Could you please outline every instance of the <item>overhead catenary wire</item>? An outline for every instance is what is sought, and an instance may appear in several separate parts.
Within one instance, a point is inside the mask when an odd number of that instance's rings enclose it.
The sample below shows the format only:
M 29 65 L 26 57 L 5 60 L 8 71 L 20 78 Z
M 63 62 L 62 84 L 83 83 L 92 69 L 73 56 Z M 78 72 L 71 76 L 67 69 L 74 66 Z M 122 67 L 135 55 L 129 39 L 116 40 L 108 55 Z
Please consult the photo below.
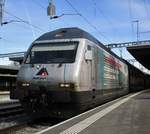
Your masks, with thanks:
M 84 16 L 71 4 L 68 0 L 65 1 L 73 8 L 73 10 L 80 16 L 93 28 L 102 36 L 108 41 L 110 42 L 109 38 L 108 40 L 107 38 L 103 33 L 98 30 L 96 26 L 95 26 Z M 45 7 L 41 4 L 34 0 L 32 0 L 34 3 L 40 7 L 45 10 L 47 8 Z
M 149 20 L 150 20 L 150 16 L 147 5 L 148 4 L 146 0 L 144 0 L 144 5 L 145 11 Z
M 25 25 L 21 23 L 17 23 L 17 21 L 15 19 L 14 22 L 16 22 L 16 23 L 11 23 L 13 25 L 17 26 L 17 27 L 20 27 L 22 29 L 26 30 L 26 31 L 31 31 L 31 29 L 28 27 L 28 25 Z M 10 21 L 8 21 L 8 24 Z M 11 20 L 12 22 L 13 20 Z M 18 21 L 19 22 L 19 21 Z M 6 23 L 7 23 L 7 22 Z
M 104 14 L 104 13 L 98 5 L 95 0 L 91 0 L 91 3 L 92 1 L 95 7 L 95 15 L 96 13 L 96 8 L 98 12 L 102 17 L 103 15 L 103 17 L 107 23 L 111 26 L 112 26 L 114 25 L 110 19 L 108 18 L 111 18 Z M 114 34 L 118 33 L 118 30 L 114 27 L 113 26 L 112 31 L 114 32 Z
M 12 44 L 13 42 L 15 44 L 17 42 L 10 40 L 9 40 L 3 37 L 0 37 L 0 42 L 1 40 Z
M 33 2 L 44 10 L 47 8 L 45 7 L 41 4 L 35 0 L 32 0 L 32 2 Z
M 129 12 L 129 16 L 131 25 L 132 37 L 134 36 L 134 31 L 133 20 L 132 9 L 131 0 L 128 0 L 128 4 Z
M 94 7 L 94 12 L 95 18 L 97 13 L 96 10 L 97 12 L 96 8 L 96 4 L 95 0 L 92 0 Z
M 35 0 L 32 0 L 32 2 L 45 11 L 47 10 L 47 7 L 45 7 L 40 3 Z M 58 18 L 62 16 L 69 15 L 76 15 L 72 13 L 73 14 L 69 13 L 61 13 L 63 14 L 54 16 L 54 17 Z M 71 25 L 66 22 L 63 23 L 68 25 L 66 26 L 68 26 Z M 48 0 L 48 4 L 50 1 Z M 63 21 L 62 19 L 61 21 Z M 51 18 L 51 20 L 52 20 L 52 19 Z
M 149 21 L 150 21 L 150 16 L 149 11 L 147 5 L 149 4 L 147 0 L 145 0 L 143 1 L 145 12 Z M 150 30 L 147 31 L 139 32 L 141 34 L 145 34 L 150 33 Z
M 95 0 L 91 0 L 93 3 L 96 9 L 94 10 L 98 9 L 96 10 L 99 11 L 99 12 L 109 24 L 111 24 L 110 20 L 108 18 L 103 12 L 100 8 L 99 5 L 98 7 Z
M 143 0 L 145 11 L 148 17 L 149 17 L 148 9 L 147 8 L 146 4 L 147 4 L 146 0 Z
M 93 30 L 94 28 L 96 32 L 97 30 L 97 33 L 103 37 L 108 41 L 111 42 L 103 33 L 99 31 L 95 25 L 91 23 L 88 19 L 77 10 L 69 0 L 65 0 L 75 12 L 81 16 L 83 20 L 87 22 L 87 24 L 93 28 Z
M 81 14 L 69 13 L 63 13 L 59 15 L 55 15 L 55 16 L 51 18 L 57 19 L 55 18 L 59 18 L 63 16 L 70 15 L 71 16 L 75 15 L 79 15 Z M 45 7 L 41 4 L 38 2 L 34 0 L 31 1 L 36 4 L 36 5 L 40 7 L 45 11 L 46 9 L 46 7 Z M 52 0 L 48 0 L 48 3 L 52 2 Z M 66 23 L 66 22 L 65 21 L 65 23 Z
M 17 19 L 26 24 L 31 26 L 36 29 L 43 32 L 43 31 L 47 31 L 37 26 L 32 24 L 25 20 L 9 12 L 5 10 L 3 10 L 4 12 L 5 13 Z
M 4 23 L 9 24 L 7 23 L 11 23 L 14 25 L 20 26 L 20 27 L 25 29 L 28 30 L 29 30 L 29 27 L 26 26 L 25 28 L 25 25 L 20 25 L 22 24 L 17 22 L 21 22 L 28 25 L 33 27 L 35 29 L 42 32 L 45 31 L 47 31 L 37 26 L 32 24 L 25 20 L 9 12 L 5 10 L 3 10 L 3 12 L 16 19 L 12 20 L 4 22 Z M 13 42 L 9 40 L 2 37 L 2 40 L 6 42 L 11 42 L 11 43 Z M 14 22 L 15 22 L 17 23 L 12 23 Z
M 108 23 L 108 24 L 112 25 L 113 24 L 109 18 L 105 15 L 99 6 L 98 7 L 95 0 L 91 0 L 96 8 L 95 11 L 97 8 L 97 10 L 104 18 Z

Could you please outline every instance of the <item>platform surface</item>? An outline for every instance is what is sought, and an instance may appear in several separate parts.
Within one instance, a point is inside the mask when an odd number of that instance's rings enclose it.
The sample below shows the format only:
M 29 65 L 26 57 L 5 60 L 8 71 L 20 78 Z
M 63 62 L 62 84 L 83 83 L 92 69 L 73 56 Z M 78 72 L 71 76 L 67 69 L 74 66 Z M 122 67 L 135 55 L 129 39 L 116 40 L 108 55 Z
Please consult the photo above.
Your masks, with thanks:
M 53 133 L 58 134 L 106 134 L 150 134 L 150 90 L 146 90 L 139 93 L 130 94 L 108 103 L 91 110 L 70 119 L 61 123 L 51 127 L 36 134 L 49 134 Z
M 11 100 L 10 97 L 10 92 L 8 91 L 0 91 L 0 105 L 5 103 L 9 103 L 19 101 L 17 100 Z

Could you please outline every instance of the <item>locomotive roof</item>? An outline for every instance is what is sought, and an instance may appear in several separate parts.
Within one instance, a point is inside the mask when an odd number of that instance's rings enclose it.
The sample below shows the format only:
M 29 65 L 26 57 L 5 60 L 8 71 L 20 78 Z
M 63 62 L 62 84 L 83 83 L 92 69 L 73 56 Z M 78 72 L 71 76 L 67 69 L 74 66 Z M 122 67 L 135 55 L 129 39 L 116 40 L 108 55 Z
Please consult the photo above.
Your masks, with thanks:
M 62 28 L 49 32 L 46 33 L 41 36 L 37 39 L 34 41 L 41 41 L 48 40 L 63 39 L 69 39 L 80 38 L 84 38 L 96 43 L 98 45 L 104 49 L 107 49 L 108 52 L 108 48 L 107 48 L 100 42 L 95 38 L 87 32 L 79 28 L 75 27 L 70 27 L 72 28 Z
M 100 42 L 95 38 L 87 32 L 79 28 L 75 27 L 70 27 L 72 28 L 62 28 L 49 32 L 46 33 L 41 36 L 37 39 L 35 41 L 53 40 L 60 39 L 69 39 L 80 38 L 84 38 L 89 40 L 95 43 L 108 52 L 119 59 L 123 62 L 124 62 L 123 60 L 111 51 Z
M 84 38 L 90 40 L 94 42 L 99 42 L 101 44 L 100 42 L 88 33 L 85 31 L 81 29 L 76 27 L 71 27 L 73 28 L 63 28 L 59 29 L 46 33 L 39 37 L 36 41 L 39 40 L 37 41 L 47 40 L 62 39 L 67 39 L 80 38 Z

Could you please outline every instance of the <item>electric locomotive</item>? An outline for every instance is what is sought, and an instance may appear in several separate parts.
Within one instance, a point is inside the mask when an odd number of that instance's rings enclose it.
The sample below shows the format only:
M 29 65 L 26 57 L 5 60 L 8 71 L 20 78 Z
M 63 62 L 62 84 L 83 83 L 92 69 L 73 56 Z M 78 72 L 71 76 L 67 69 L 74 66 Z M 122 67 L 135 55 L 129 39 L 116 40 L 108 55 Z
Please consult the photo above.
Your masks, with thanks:
M 129 91 L 129 87 L 128 66 L 125 61 L 121 59 L 116 55 L 108 49 L 101 43 L 96 39 L 88 33 L 78 28 L 63 28 L 46 33 L 41 36 L 32 43 L 27 52 L 22 65 L 19 71 L 17 78 L 17 88 L 11 91 L 11 99 L 19 99 L 21 103 L 25 110 L 29 110 L 33 112 L 46 111 L 55 116 L 72 116 L 75 114 L 115 98 L 127 94 Z

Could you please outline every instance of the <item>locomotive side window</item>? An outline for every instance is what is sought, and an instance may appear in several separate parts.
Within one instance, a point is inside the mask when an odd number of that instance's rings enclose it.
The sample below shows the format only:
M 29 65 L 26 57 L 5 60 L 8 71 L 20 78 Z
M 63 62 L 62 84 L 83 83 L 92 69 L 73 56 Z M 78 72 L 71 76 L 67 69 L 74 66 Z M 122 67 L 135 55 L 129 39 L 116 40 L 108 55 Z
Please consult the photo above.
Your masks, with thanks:
M 78 43 L 79 42 L 60 42 L 58 43 L 42 43 L 33 45 L 33 46 L 30 51 L 26 60 L 26 63 L 33 64 L 41 64 L 58 63 L 73 63 L 75 60 L 76 54 Z
M 85 52 L 85 60 L 92 60 L 93 58 L 92 47 L 89 45 L 87 45 L 87 50 Z
M 87 50 L 91 50 L 91 46 L 89 44 L 87 47 Z

